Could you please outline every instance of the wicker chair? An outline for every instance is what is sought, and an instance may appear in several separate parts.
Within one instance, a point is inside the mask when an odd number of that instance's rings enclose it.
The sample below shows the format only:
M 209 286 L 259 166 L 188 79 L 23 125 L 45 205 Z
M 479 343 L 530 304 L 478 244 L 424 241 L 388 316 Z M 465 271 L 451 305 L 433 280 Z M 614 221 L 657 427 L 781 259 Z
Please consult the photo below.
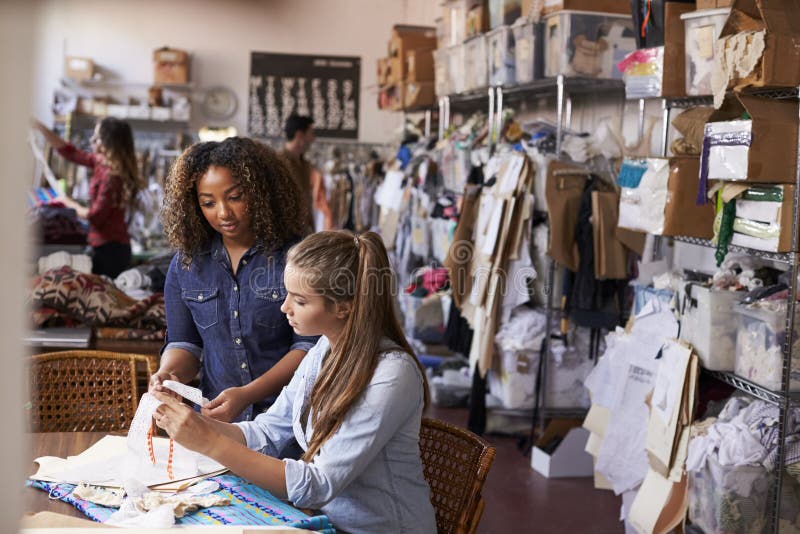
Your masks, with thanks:
M 152 358 L 142 355 L 85 350 L 50 353 L 32 356 L 29 361 L 30 409 L 30 432 L 95 431 L 118 431 L 126 429 L 132 420 L 138 404 L 139 395 L 137 389 L 137 364 L 144 367 L 148 377 L 155 372 L 155 364 Z
M 471 432 L 438 420 L 423 418 L 420 433 L 420 449 L 425 478 L 429 484 L 431 492 L 431 499 L 436 515 L 437 529 L 439 533 L 471 534 L 475 532 L 483 512 L 484 504 L 481 490 L 495 455 L 495 448 L 479 437 Z

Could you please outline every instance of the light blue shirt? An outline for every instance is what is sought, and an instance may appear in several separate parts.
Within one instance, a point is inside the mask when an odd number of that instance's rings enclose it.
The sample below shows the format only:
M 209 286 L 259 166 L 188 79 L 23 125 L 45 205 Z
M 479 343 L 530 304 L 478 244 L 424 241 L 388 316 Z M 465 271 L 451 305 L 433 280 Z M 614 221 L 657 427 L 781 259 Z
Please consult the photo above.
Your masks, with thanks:
M 385 338 L 381 344 L 382 353 L 373 376 L 361 397 L 354 403 L 337 432 L 326 441 L 312 463 L 284 458 L 288 498 L 296 507 L 321 509 L 338 529 L 353 533 L 436 533 L 436 525 L 428 484 L 424 478 L 419 448 L 419 432 L 424 404 L 423 378 L 413 358 Z M 322 337 L 306 356 L 291 380 L 271 407 L 252 421 L 236 423 L 245 435 L 247 447 L 275 457 L 293 436 L 305 451 L 313 431 L 311 413 L 304 432 L 301 421 L 302 406 L 308 400 L 330 346 L 327 338 Z

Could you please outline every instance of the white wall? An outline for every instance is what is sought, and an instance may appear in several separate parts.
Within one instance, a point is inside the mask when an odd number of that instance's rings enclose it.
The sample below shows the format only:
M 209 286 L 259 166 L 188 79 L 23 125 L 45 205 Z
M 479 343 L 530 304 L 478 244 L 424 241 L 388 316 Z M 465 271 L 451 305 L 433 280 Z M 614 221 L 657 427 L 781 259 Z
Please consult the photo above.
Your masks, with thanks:
M 436 0 L 123 0 L 111 2 L 100 0 L 46 0 L 37 37 L 40 48 L 35 64 L 35 111 L 39 118 L 49 120 L 53 92 L 62 76 L 64 55 L 87 56 L 122 79 L 134 82 L 152 82 L 151 51 L 165 44 L 192 52 L 191 78 L 198 88 L 225 85 L 235 90 L 239 100 L 239 108 L 232 122 L 245 135 L 250 51 L 361 56 L 361 123 L 359 133 L 361 141 L 387 142 L 402 123 L 401 114 L 377 110 L 376 60 L 385 54 L 392 25 L 398 23 L 433 25 L 438 9 Z M 196 106 L 194 122 L 201 126 L 203 121 Z

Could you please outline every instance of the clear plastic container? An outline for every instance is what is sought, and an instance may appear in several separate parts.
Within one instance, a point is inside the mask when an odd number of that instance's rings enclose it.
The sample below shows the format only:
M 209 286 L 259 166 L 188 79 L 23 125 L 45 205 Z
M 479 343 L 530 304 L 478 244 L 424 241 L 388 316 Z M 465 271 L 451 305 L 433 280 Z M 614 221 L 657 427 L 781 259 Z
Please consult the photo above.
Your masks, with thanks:
M 487 33 L 488 75 L 490 85 L 512 85 L 516 83 L 516 77 L 515 73 L 516 69 L 514 35 L 510 26 L 502 26 Z
M 531 82 L 539 79 L 543 77 L 543 37 L 544 31 L 542 23 L 525 23 L 523 24 L 515 24 L 512 28 L 514 33 L 515 49 L 516 82 L 521 84 Z
M 479 35 L 469 40 L 464 43 L 465 67 L 465 88 L 467 91 L 487 87 L 488 81 L 488 68 L 486 39 L 486 35 Z
M 509 25 L 514 23 L 522 14 L 522 0 L 489 0 L 490 24 L 490 28 L 494 29 L 504 25 Z
M 562 74 L 569 76 L 609 79 L 622 79 L 622 73 L 616 68 L 617 64 L 636 48 L 636 43 L 633 22 L 630 16 L 611 14 L 565 10 L 551 14 L 545 18 L 545 77 L 552 77 Z
M 746 534 L 763 532 L 767 524 L 767 512 L 770 508 L 770 491 L 774 476 L 762 466 L 721 466 L 714 455 L 709 455 L 706 465 L 699 471 L 689 473 L 689 520 L 707 534 Z M 793 485 L 797 483 L 786 476 L 784 480 Z
M 450 94 L 449 79 L 449 55 L 447 49 L 441 48 L 433 51 L 434 59 L 435 92 L 438 97 L 445 96 Z
M 736 292 L 724 290 L 716 290 L 696 284 L 691 284 L 686 286 L 679 298 L 681 313 L 681 325 L 680 338 L 691 344 L 699 357 L 704 368 L 720 371 L 735 371 L 736 340 L 738 317 L 732 308 L 744 297 L 744 292 Z
M 465 50 L 463 45 L 456 45 L 447 49 L 448 61 L 448 66 L 449 86 L 450 94 L 455 94 L 464 92 L 466 87 L 465 64 Z
M 448 0 L 443 7 L 445 13 L 443 18 L 444 28 L 444 46 L 451 46 L 463 44 L 466 34 L 466 23 L 468 7 L 468 0 Z
M 781 384 L 784 357 L 782 348 L 785 337 L 786 301 L 775 301 L 768 306 L 738 305 L 734 308 L 739 318 L 736 342 L 735 374 L 772 391 L 779 391 Z M 800 372 L 796 355 L 793 357 L 790 382 L 790 391 L 800 391 Z M 797 342 L 791 353 L 797 355 Z M 798 319 L 797 307 L 794 320 Z
M 680 18 L 684 21 L 685 37 L 685 45 L 686 91 L 687 95 L 712 95 L 711 79 L 714 63 L 715 44 L 726 21 L 730 12 L 730 8 L 717 9 L 701 10 L 682 14 Z

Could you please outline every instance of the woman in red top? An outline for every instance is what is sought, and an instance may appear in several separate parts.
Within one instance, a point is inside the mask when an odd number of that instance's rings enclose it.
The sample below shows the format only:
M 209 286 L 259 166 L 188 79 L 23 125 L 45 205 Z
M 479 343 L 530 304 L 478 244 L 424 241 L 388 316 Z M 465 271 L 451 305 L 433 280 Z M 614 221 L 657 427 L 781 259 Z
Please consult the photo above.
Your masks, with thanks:
M 61 156 L 79 165 L 86 166 L 94 170 L 90 181 L 90 202 L 87 208 L 63 194 L 56 199 L 76 211 L 78 217 L 88 221 L 89 225 L 88 241 L 93 250 L 93 273 L 105 275 L 114 278 L 129 267 L 131 256 L 130 239 L 127 227 L 126 209 L 132 209 L 140 185 L 131 127 L 125 122 L 108 116 L 97 123 L 91 139 L 92 152 L 83 152 L 70 143 L 66 142 L 40 122 L 34 120 L 34 125 Z

